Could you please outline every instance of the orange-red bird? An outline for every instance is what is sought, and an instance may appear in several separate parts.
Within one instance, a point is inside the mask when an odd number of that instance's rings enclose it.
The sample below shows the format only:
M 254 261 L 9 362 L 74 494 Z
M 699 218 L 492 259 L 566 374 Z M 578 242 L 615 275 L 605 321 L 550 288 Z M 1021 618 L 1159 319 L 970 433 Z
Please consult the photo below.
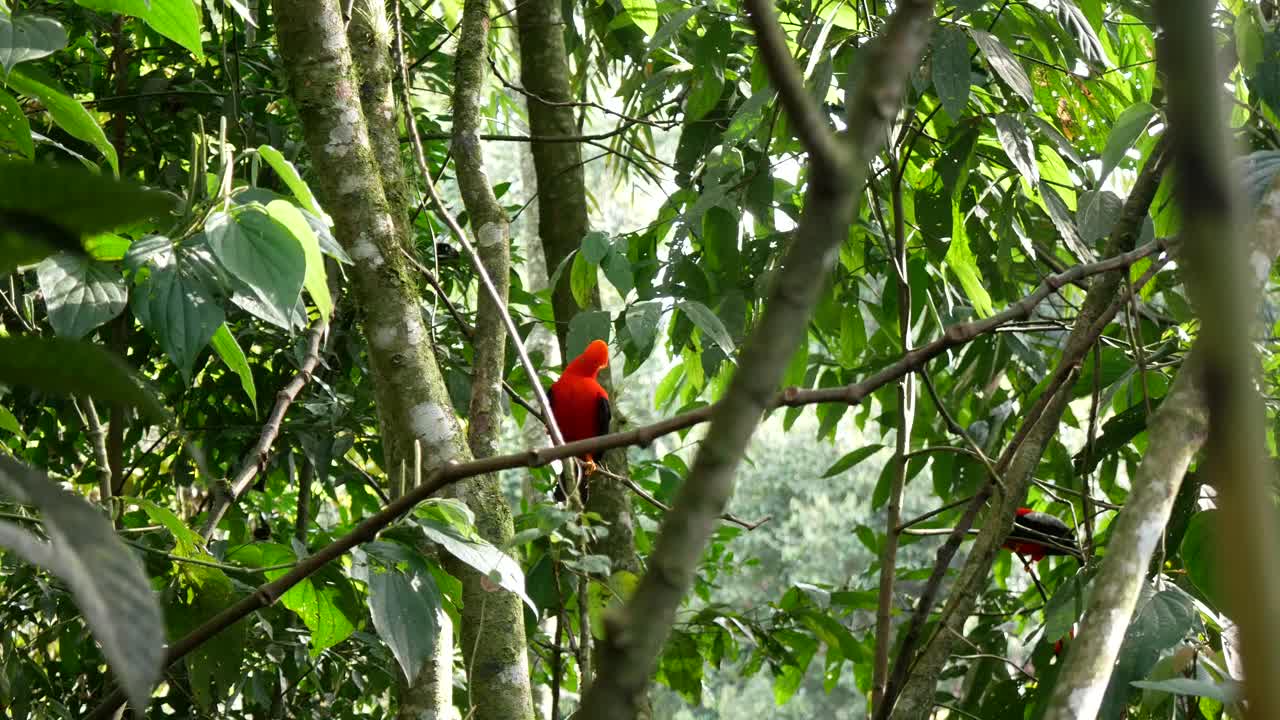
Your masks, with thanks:
M 1002 547 L 1021 555 L 1027 556 L 1036 563 L 1048 555 L 1073 556 L 1078 560 L 1082 559 L 1077 540 L 1073 531 L 1057 517 L 1023 507 L 1018 508 L 1014 526 Z
M 600 370 L 608 365 L 608 346 L 603 340 L 593 340 L 582 354 L 568 364 L 559 379 L 552 384 L 548 393 L 553 414 L 566 443 L 608 434 L 611 416 L 611 408 L 608 394 L 597 380 Z M 562 501 L 568 496 L 562 482 L 555 492 L 556 499 Z M 588 453 L 581 458 L 587 462 L 589 472 L 594 471 L 594 454 Z M 585 505 L 587 490 L 585 482 L 580 492 Z

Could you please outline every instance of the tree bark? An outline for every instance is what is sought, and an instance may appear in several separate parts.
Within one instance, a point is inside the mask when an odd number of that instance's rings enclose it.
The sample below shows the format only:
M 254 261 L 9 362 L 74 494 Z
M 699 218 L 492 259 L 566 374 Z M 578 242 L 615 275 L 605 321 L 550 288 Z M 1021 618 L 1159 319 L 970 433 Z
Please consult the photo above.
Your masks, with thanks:
M 417 283 L 401 251 L 407 246 L 395 219 L 396 208 L 387 198 L 362 107 L 340 10 L 335 0 L 284 0 L 276 5 L 281 51 L 289 76 L 291 93 L 298 107 L 320 194 L 336 226 L 336 236 L 356 262 L 352 272 L 366 336 L 385 453 L 384 468 L 412 467 L 415 442 L 422 446 L 422 470 L 424 475 L 451 461 L 465 462 L 472 457 L 449 397 L 418 308 Z M 472 669 L 506 688 L 502 694 L 523 696 L 528 707 L 527 660 L 523 648 L 522 616 L 489 650 L 508 658 L 505 664 Z M 417 688 L 428 692 L 404 697 L 400 717 L 438 717 L 449 710 L 436 682 Z M 480 507 L 490 507 L 495 498 L 485 496 L 484 485 L 495 482 L 491 474 L 471 480 Z M 504 593 L 485 593 L 480 604 L 495 612 L 506 603 Z M 502 527 L 478 516 L 477 529 L 491 539 L 501 533 Z
M 571 106 L 548 104 L 539 98 L 556 103 L 572 100 L 568 61 L 564 43 L 561 4 L 556 0 L 528 0 L 517 5 L 522 84 L 526 90 L 531 134 L 538 137 L 577 135 L 578 131 Z M 589 225 L 581 145 L 576 142 L 533 142 L 530 147 L 533 156 L 538 196 L 538 225 L 546 271 L 555 271 L 580 245 Z M 597 513 L 608 526 L 609 533 L 593 541 L 590 552 L 609 557 L 613 574 L 609 581 L 616 586 L 621 573 L 638 575 L 641 569 L 635 552 L 634 523 L 629 490 L 621 483 L 598 475 L 586 480 L 592 484 L 587 509 Z M 569 359 L 567 343 L 569 322 L 582 310 L 600 310 L 599 290 L 592 288 L 586 308 L 579 308 L 570 288 L 570 272 L 563 271 L 551 295 L 560 355 L 567 363 Z M 604 464 L 617 475 L 630 476 L 626 448 L 606 452 Z M 648 718 L 651 712 L 647 695 L 637 700 L 637 717 Z M 607 367 L 600 375 L 600 382 L 613 397 L 611 373 Z
M 509 223 L 484 171 L 479 134 L 481 99 L 488 69 L 489 0 L 465 0 L 456 58 L 453 103 L 453 150 L 459 186 L 474 237 L 476 249 L 501 302 L 482 290 L 477 292 L 478 306 L 473 344 L 473 378 L 469 410 L 468 441 L 474 457 L 494 456 L 504 413 L 501 404 L 507 334 L 504 322 L 510 270 Z M 521 600 L 514 594 L 494 588 L 479 572 L 450 557 L 445 566 L 464 582 L 461 637 L 469 684 L 470 716 L 481 720 L 532 720 L 534 716 Z M 473 510 L 480 535 L 498 547 L 506 547 L 514 533 L 512 514 L 495 475 L 488 475 L 476 482 L 458 486 L 458 496 Z
M 867 59 L 870 69 L 848 104 L 849 114 L 847 139 L 837 139 L 806 89 L 770 3 L 760 0 L 748 2 L 758 48 L 792 126 L 809 153 L 805 210 L 759 321 L 742 347 L 740 364 L 723 399 L 714 407 L 710 427 L 672 509 L 666 516 L 645 576 L 623 611 L 606 618 L 607 638 L 601 649 L 598 676 L 584 698 L 581 717 L 615 720 L 633 717 L 656 660 L 671 629 L 678 608 L 693 581 L 707 541 L 732 495 L 737 466 L 796 348 L 805 335 L 810 314 L 856 212 L 870 162 L 883 143 L 886 127 L 900 109 L 908 74 L 917 67 L 929 35 L 934 4 L 921 0 L 899 2 L 881 38 L 876 38 Z

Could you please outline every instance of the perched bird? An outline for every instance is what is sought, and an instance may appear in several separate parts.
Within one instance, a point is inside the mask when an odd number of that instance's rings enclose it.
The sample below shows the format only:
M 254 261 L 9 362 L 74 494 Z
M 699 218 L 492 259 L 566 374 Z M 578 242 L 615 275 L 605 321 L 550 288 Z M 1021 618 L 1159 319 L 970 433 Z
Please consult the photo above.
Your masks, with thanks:
M 584 352 L 568 364 L 558 380 L 551 385 L 548 394 L 553 414 L 565 441 L 570 442 L 608 434 L 611 416 L 611 408 L 608 394 L 597 380 L 599 372 L 608 365 L 608 346 L 603 340 L 594 340 L 587 347 Z M 586 462 L 588 475 L 595 472 L 595 459 L 591 452 L 581 457 Z M 554 494 L 557 500 L 563 501 L 569 495 L 562 482 Z M 585 505 L 587 494 L 585 482 L 580 492 Z
M 1082 562 L 1083 558 L 1074 531 L 1057 517 L 1023 507 L 1017 510 L 1014 526 L 1002 547 L 1029 558 L 1036 563 L 1047 556 L 1071 556 Z

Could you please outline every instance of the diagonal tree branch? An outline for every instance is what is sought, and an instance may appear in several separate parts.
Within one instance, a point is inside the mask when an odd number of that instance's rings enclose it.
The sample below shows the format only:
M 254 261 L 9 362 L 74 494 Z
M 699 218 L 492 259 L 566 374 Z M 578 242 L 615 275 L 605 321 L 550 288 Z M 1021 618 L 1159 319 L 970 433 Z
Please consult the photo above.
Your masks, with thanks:
M 1124 273 L 1117 271 L 1095 277 L 1067 341 L 1053 379 L 1066 380 L 1063 391 L 1042 393 L 997 464 L 1004 487 L 948 596 L 939 627 L 948 629 L 934 634 L 916 659 L 909 654 L 914 650 L 905 644 L 896 661 L 894 675 L 906 679 L 898 686 L 891 677 L 885 703 L 877 711 L 877 718 L 923 720 L 932 713 L 936 685 L 954 643 L 954 634 L 960 634 L 979 593 L 987 585 L 992 561 L 1012 526 L 1016 509 L 1022 501 L 1042 453 L 1053 433 L 1066 403 L 1077 366 L 1118 310 Z M 1134 246 L 1166 164 L 1165 139 L 1161 138 L 1126 201 L 1121 216 L 1108 239 L 1108 255 Z M 979 506 L 993 493 L 989 483 L 976 496 L 953 534 L 939 551 L 929 587 L 940 584 L 964 531 L 973 524 Z M 936 596 L 921 596 L 909 632 L 919 633 Z
M 303 361 L 294 377 L 276 394 L 276 402 L 263 427 L 257 442 L 250 450 L 236 475 L 224 486 L 220 480 L 214 491 L 214 500 L 201 533 L 206 541 L 211 538 L 219 523 L 229 509 L 249 488 L 259 473 L 265 468 L 285 415 L 301 391 L 310 380 L 319 363 L 321 346 L 329 326 L 328 318 L 319 317 L 313 323 L 307 337 L 307 349 Z
M 584 698 L 581 714 L 586 718 L 633 718 L 654 663 L 670 631 L 678 607 L 691 583 L 706 542 L 733 492 L 735 470 L 785 368 L 807 329 L 808 320 L 837 251 L 855 215 L 871 160 L 884 142 L 887 126 L 900 109 L 908 74 L 918 65 L 925 44 L 934 5 L 926 0 L 902 1 L 868 58 L 871 67 L 850 103 L 849 147 L 842 147 L 804 87 L 770 3 L 754 0 L 747 3 L 759 48 L 779 96 L 809 154 L 808 187 L 803 216 L 759 322 L 743 346 L 740 365 L 723 400 L 714 409 L 710 427 L 670 513 L 666 514 L 647 572 L 622 612 L 606 620 L 607 638 L 601 649 L 600 673 Z

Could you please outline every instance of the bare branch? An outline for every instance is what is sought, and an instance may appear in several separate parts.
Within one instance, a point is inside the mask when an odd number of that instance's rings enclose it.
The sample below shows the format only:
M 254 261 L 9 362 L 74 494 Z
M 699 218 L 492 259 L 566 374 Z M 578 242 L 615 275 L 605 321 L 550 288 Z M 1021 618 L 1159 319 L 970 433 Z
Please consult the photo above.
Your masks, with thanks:
M 207 540 L 211 537 L 227 511 L 249 488 L 259 473 L 265 469 L 285 415 L 301 391 L 310 380 L 319 362 L 321 346 L 329 326 L 328 318 L 317 317 L 307 335 L 307 350 L 302 363 L 294 376 L 276 395 L 276 402 L 263 427 L 258 440 L 248 453 L 239 471 L 222 491 L 216 493 L 204 527 L 201 534 Z

